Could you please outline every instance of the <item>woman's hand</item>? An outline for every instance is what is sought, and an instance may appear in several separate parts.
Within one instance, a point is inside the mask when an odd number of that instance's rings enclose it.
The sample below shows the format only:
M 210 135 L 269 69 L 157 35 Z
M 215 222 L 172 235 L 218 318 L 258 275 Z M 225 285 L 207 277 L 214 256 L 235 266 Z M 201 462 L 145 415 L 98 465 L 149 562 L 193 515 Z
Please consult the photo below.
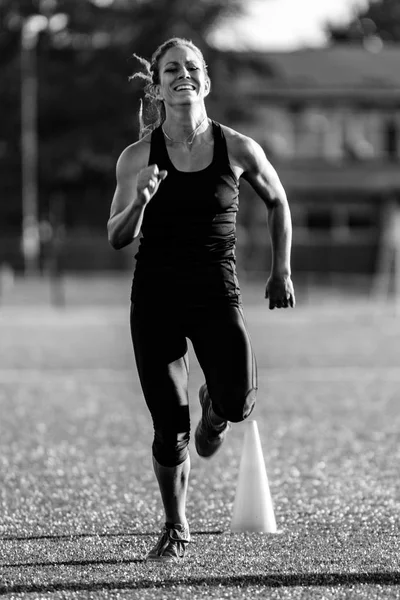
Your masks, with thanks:
M 295 298 L 293 284 L 289 275 L 283 276 L 271 275 L 268 280 L 266 285 L 265 298 L 269 299 L 269 309 L 293 307 L 295 306 Z
M 159 171 L 158 166 L 154 164 L 144 168 L 138 173 L 137 180 L 137 198 L 145 207 L 157 191 L 161 181 L 165 179 L 168 171 L 164 170 Z

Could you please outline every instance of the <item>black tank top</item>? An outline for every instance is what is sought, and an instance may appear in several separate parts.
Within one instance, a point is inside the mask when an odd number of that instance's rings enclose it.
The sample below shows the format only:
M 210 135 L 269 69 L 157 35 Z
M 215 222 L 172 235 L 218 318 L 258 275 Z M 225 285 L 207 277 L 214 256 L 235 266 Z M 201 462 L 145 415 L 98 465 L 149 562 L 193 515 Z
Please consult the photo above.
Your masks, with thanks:
M 225 136 L 219 123 L 212 121 L 214 141 L 213 161 L 204 169 L 193 172 L 183 172 L 175 168 L 170 160 L 161 126 L 152 132 L 149 165 L 156 164 L 160 170 L 168 170 L 167 178 L 161 182 L 157 192 L 146 207 L 141 230 L 142 235 L 138 251 L 132 293 L 133 301 L 140 296 L 150 298 L 157 294 L 158 285 L 167 285 L 169 292 L 186 301 L 204 303 L 227 299 L 231 303 L 238 304 L 240 294 L 235 269 L 236 220 L 239 201 L 239 182 L 230 165 Z

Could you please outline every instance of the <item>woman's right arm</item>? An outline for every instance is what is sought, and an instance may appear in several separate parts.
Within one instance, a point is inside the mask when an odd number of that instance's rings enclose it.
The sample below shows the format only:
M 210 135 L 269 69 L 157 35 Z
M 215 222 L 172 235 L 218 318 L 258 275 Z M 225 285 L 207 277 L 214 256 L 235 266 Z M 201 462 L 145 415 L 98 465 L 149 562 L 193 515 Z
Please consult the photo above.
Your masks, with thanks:
M 139 235 L 146 206 L 156 192 L 160 183 L 167 175 L 166 171 L 159 172 L 157 165 L 147 166 L 150 145 L 144 140 L 125 148 L 118 161 L 116 171 L 117 184 L 111 206 L 109 219 L 107 224 L 108 240 L 114 249 L 120 249 L 128 245 Z

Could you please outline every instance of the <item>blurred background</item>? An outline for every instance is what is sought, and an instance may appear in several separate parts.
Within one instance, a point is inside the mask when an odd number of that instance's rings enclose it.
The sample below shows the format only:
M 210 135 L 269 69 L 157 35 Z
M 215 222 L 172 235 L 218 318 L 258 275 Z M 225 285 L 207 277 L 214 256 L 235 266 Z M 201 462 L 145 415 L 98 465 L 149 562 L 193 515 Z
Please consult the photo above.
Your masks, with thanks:
M 115 185 L 115 164 L 124 147 L 138 139 L 138 108 L 143 86 L 140 80 L 129 81 L 129 75 L 140 67 L 132 56 L 133 52 L 149 59 L 158 45 L 171 36 L 191 38 L 204 51 L 212 82 L 212 92 L 207 101 L 209 116 L 258 140 L 280 175 L 290 201 L 294 229 L 292 263 L 294 280 L 302 301 L 309 301 L 314 293 L 341 298 L 344 293 L 367 298 L 396 299 L 400 294 L 400 220 L 398 207 L 400 194 L 400 2 L 396 0 L 302 0 L 93 0 L 0 0 L 0 305 L 43 299 L 59 306 L 73 301 L 86 282 L 99 282 L 90 291 L 91 302 L 126 301 L 137 243 L 121 251 L 112 250 L 107 241 L 106 225 Z M 271 264 L 264 205 L 243 181 L 238 222 L 238 272 L 243 283 L 265 281 Z

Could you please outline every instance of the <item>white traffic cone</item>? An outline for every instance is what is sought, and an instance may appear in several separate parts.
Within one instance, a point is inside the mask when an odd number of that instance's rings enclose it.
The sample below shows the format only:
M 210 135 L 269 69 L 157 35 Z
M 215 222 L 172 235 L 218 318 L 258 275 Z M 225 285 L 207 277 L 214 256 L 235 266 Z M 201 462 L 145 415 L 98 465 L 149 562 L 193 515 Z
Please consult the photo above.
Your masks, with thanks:
M 244 421 L 245 432 L 234 505 L 231 526 L 232 532 L 258 532 L 277 533 L 277 529 L 264 459 L 256 420 Z

